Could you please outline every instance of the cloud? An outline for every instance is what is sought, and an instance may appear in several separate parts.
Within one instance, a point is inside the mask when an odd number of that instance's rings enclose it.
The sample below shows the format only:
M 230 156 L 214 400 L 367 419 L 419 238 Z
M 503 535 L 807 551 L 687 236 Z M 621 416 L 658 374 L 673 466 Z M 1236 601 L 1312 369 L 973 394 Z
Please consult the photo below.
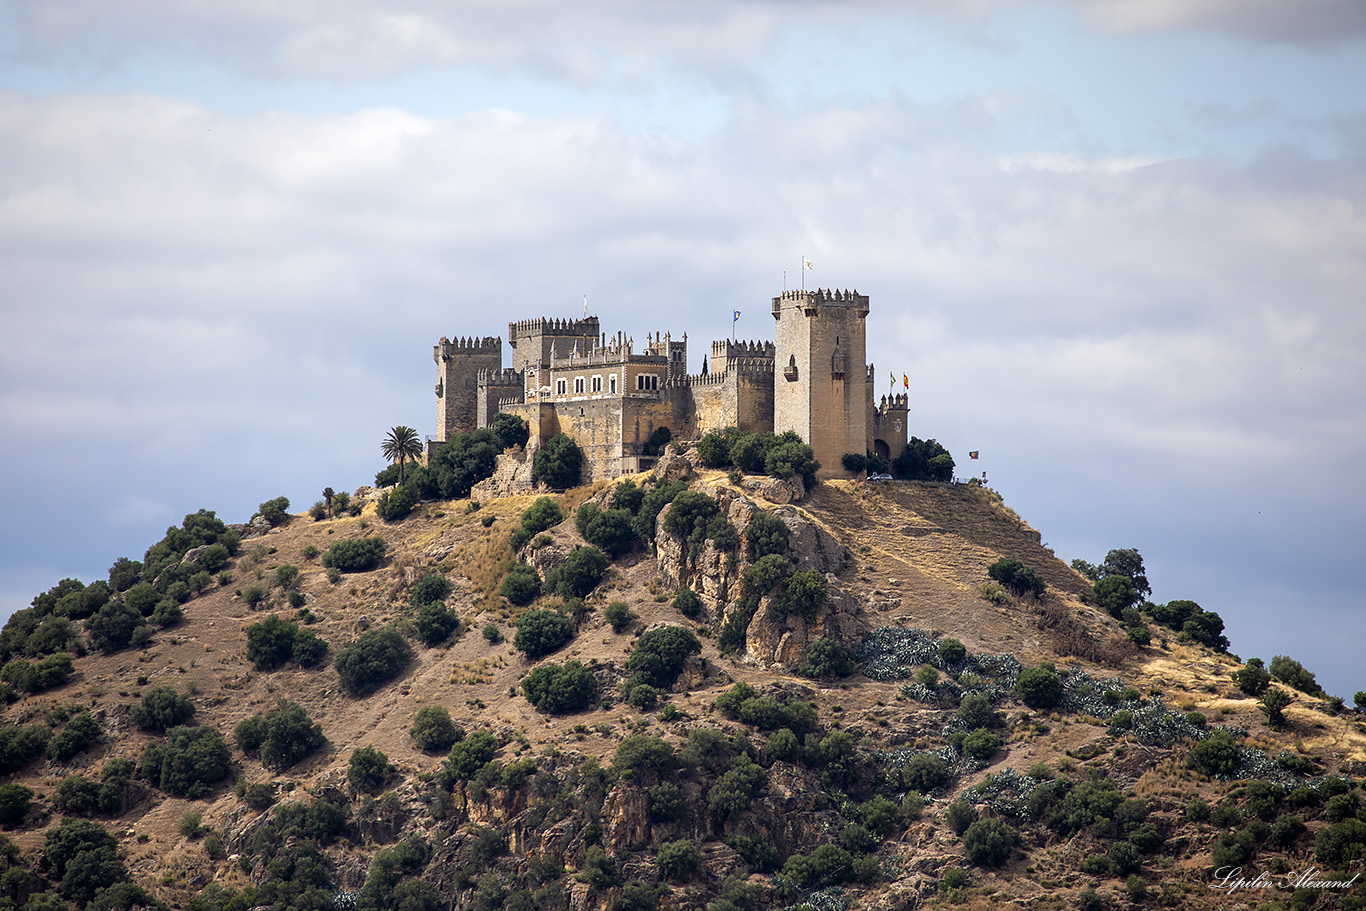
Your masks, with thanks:
M 1076 0 L 1083 21 L 1107 34 L 1134 34 L 1196 30 L 1209 31 L 1268 44 L 1327 45 L 1359 41 L 1366 36 L 1366 7 L 1354 0 L 1306 0 L 1289 4 L 1274 0 L 1108 0 Z

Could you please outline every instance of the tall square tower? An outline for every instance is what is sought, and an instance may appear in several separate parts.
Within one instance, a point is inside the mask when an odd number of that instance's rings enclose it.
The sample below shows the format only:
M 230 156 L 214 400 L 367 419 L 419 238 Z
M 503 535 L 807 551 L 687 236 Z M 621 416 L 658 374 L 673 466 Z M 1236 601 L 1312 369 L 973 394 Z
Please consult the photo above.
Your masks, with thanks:
M 865 321 L 869 310 L 869 298 L 854 291 L 818 290 L 810 291 L 787 291 L 772 300 L 772 314 L 775 320 L 774 433 L 794 431 L 812 447 L 823 476 L 848 476 L 840 461 L 845 453 L 865 453 L 867 441 L 868 381 L 866 367 Z

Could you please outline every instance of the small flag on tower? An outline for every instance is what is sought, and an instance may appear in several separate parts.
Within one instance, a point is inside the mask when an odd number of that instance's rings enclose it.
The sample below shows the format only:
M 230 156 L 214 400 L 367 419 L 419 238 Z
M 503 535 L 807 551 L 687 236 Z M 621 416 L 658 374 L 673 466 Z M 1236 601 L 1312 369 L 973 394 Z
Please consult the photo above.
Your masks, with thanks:
M 813 270 L 814 266 L 808 258 L 804 257 L 802 261 L 804 270 Z
M 733 313 L 733 323 L 738 321 L 742 311 L 736 310 Z
M 903 373 L 903 382 L 904 386 L 907 391 L 909 390 L 909 380 L 907 375 Z
M 971 460 L 975 460 L 979 459 L 979 451 L 974 450 L 969 452 L 969 457 Z

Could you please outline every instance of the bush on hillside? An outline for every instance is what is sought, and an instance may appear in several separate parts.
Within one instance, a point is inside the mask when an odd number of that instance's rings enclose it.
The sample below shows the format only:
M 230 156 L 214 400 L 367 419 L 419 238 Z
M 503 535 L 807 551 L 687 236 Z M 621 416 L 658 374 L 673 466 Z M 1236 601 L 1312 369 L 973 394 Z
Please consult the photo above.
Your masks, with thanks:
M 460 618 L 441 601 L 424 603 L 418 610 L 414 623 L 414 630 L 419 640 L 428 647 L 434 647 L 444 643 L 460 626 Z
M 635 616 L 624 602 L 617 601 L 608 605 L 603 614 L 604 618 L 611 626 L 615 633 L 621 633 L 627 628 Z
M 144 750 L 139 765 L 139 775 L 167 793 L 190 798 L 200 798 L 210 793 L 214 785 L 228 777 L 231 771 L 231 752 L 219 731 L 207 726 L 199 725 L 169 728 L 165 741 L 152 742 Z
M 269 769 L 279 772 L 291 767 L 326 743 L 321 727 L 311 720 L 302 706 L 281 698 L 274 710 L 245 719 L 235 727 L 234 735 L 240 749 L 247 754 L 259 753 L 262 764 Z
M 542 588 L 541 577 L 533 567 L 520 563 L 513 563 L 509 568 L 507 573 L 499 588 L 499 594 L 513 604 L 519 606 L 529 604 L 539 596 Z
M 370 747 L 362 747 L 354 750 L 348 762 L 347 782 L 354 790 L 363 792 L 380 790 L 394 770 L 387 756 L 378 749 Z
M 1323 694 L 1321 687 L 1316 683 L 1315 675 L 1307 670 L 1301 663 L 1286 656 L 1276 655 L 1272 660 L 1269 667 L 1270 675 L 1292 687 L 1308 694 L 1317 696 Z
M 1045 709 L 1054 707 L 1061 701 L 1063 693 L 1062 682 L 1052 665 L 1045 664 L 1038 667 L 1025 668 L 1018 676 L 1016 686 L 1016 694 L 1020 701 L 1032 708 Z
M 412 660 L 414 653 L 404 637 L 391 627 L 368 630 L 339 653 L 334 663 L 343 689 L 351 696 L 364 696 L 376 690 L 402 672 Z
M 409 734 L 419 749 L 429 753 L 445 753 L 458 741 L 463 738 L 463 731 L 453 721 L 448 711 L 441 705 L 429 705 L 419 709 L 409 730 Z
M 570 661 L 563 665 L 547 664 L 537 667 L 522 681 L 522 690 L 528 701 L 539 710 L 552 715 L 578 711 L 587 708 L 592 701 L 596 688 L 596 682 L 590 671 L 577 661 Z
M 583 598 L 590 594 L 599 584 L 610 563 L 605 553 L 593 546 L 575 548 L 560 566 L 548 573 L 546 581 L 548 588 L 552 588 L 565 599 Z
M 966 858 L 974 865 L 989 868 L 996 868 L 1004 865 L 1019 840 L 1018 832 L 993 817 L 979 820 L 971 824 L 963 834 L 963 844 Z
M 155 688 L 144 694 L 139 704 L 133 707 L 130 718 L 142 729 L 163 732 L 171 728 L 187 724 L 195 716 L 196 708 L 192 700 L 187 696 L 176 692 L 172 687 L 163 686 Z
M 569 436 L 562 433 L 553 436 L 536 452 L 533 463 L 532 479 L 536 482 L 542 482 L 552 489 L 566 489 L 579 485 L 584 455 L 578 444 Z
M 290 502 L 287 497 L 282 496 L 264 502 L 259 505 L 257 514 L 265 520 L 273 528 L 287 523 L 290 518 L 289 510 Z
M 101 825 L 87 820 L 66 819 L 48 831 L 42 853 L 42 861 L 50 880 L 57 884 L 62 894 L 82 907 L 93 901 L 97 893 L 127 879 L 129 874 L 120 858 L 118 840 Z
M 86 620 L 85 624 L 91 647 L 104 652 L 115 652 L 132 644 L 134 633 L 147 622 L 139 611 L 122 602 L 108 602 Z
M 409 595 L 410 604 L 415 607 L 419 607 L 425 604 L 444 601 L 450 594 L 454 587 L 452 582 L 445 576 L 439 573 L 428 573 L 412 585 Z
M 954 467 L 953 459 L 946 449 L 935 440 L 921 440 L 912 436 L 903 451 L 892 460 L 891 465 L 892 472 L 898 477 L 911 480 L 925 480 L 947 482 L 952 480 Z
M 1270 673 L 1266 670 L 1262 659 L 1254 657 L 1249 659 L 1246 666 L 1232 674 L 1233 681 L 1244 694 L 1255 697 L 1259 696 L 1267 690 L 1272 679 Z
M 467 781 L 473 778 L 483 767 L 494 759 L 497 749 L 496 740 L 488 730 L 477 730 L 455 744 L 451 749 L 444 767 L 450 778 L 457 781 Z
M 701 652 L 701 643 L 691 631 L 679 626 L 664 626 L 649 630 L 640 636 L 627 661 L 627 669 L 630 675 L 626 688 L 645 683 L 661 691 L 671 687 L 685 666 L 690 656 Z
M 851 650 L 845 645 L 830 637 L 826 636 L 818 639 L 809 646 L 806 661 L 800 670 L 807 677 L 820 678 L 847 677 L 855 671 L 855 664 Z
M 533 660 L 561 648 L 574 636 L 573 626 L 570 620 L 557 612 L 549 610 L 531 610 L 522 614 L 517 621 L 517 629 L 513 642 L 514 647 Z
M 0 775 L 7 775 L 21 768 L 46 751 L 52 738 L 52 729 L 44 724 L 15 725 L 3 723 L 0 727 Z
M 421 498 L 418 488 L 412 484 L 404 484 L 381 494 L 376 504 L 376 513 L 380 519 L 391 522 L 400 520 L 407 517 L 419 503 Z
M 522 418 L 516 415 L 500 411 L 494 418 L 489 427 L 501 446 L 505 449 L 525 446 L 529 439 L 530 432 L 528 423 Z
M 362 572 L 372 570 L 378 567 L 387 549 L 386 543 L 381 537 L 374 536 L 365 538 L 337 541 L 330 545 L 323 555 L 321 560 L 323 567 L 334 568 L 343 573 Z
M 99 740 L 103 732 L 99 723 L 88 710 L 82 710 L 68 720 L 62 730 L 47 742 L 47 753 L 50 759 L 60 762 L 66 762 L 79 753 L 83 752 Z
M 591 544 L 600 549 L 614 559 L 630 551 L 637 540 L 633 515 L 629 510 L 616 508 L 602 511 L 595 503 L 585 503 L 575 512 L 576 527 L 581 535 Z
M 1012 558 L 1003 558 L 988 566 L 988 576 L 1007 587 L 1018 597 L 1031 593 L 1036 598 L 1042 597 L 1046 589 L 1045 583 L 1037 575 L 1033 568 L 1024 566 L 1021 562 Z
M 766 556 L 773 555 L 787 556 L 790 530 L 784 521 L 772 513 L 759 511 L 754 514 L 745 530 L 746 552 L 751 562 L 756 561 Z

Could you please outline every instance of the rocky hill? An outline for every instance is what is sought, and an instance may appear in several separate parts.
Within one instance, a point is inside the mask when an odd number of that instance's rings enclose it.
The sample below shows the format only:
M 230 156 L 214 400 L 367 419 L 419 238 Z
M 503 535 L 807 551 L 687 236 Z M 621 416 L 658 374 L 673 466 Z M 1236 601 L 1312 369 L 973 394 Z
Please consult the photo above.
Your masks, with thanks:
M 1366 814 L 1357 785 L 1366 751 L 1360 714 L 1313 693 L 1312 679 L 1269 680 L 1168 622 L 1182 601 L 1117 618 L 1094 604 L 1093 588 L 990 490 L 964 484 L 825 482 L 809 493 L 784 482 L 705 471 L 675 454 L 646 476 L 548 495 L 424 503 L 401 521 L 380 521 L 372 503 L 345 517 L 280 516 L 233 528 L 201 513 L 138 561 L 115 564 L 108 587 L 63 583 L 5 626 L 0 816 L 8 837 L 0 901 L 6 907 L 332 908 L 811 908 L 1232 906 L 1359 907 L 1359 888 L 1322 882 L 1352 879 L 1366 855 Z M 989 567 L 1013 559 L 1042 585 L 992 582 Z M 1284 874 L 1319 871 L 1289 888 Z

